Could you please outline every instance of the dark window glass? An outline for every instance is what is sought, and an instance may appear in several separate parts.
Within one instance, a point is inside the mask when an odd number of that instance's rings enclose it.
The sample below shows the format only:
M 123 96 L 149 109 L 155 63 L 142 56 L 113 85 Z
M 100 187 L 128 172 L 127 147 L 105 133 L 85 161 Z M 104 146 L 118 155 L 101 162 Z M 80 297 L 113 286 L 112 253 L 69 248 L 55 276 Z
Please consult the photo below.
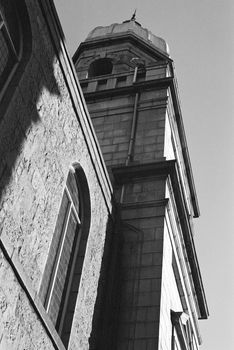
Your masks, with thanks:
M 107 83 L 107 79 L 101 79 L 103 80 L 98 80 L 97 85 L 97 90 L 102 90 L 106 88 Z
M 137 82 L 145 81 L 146 73 L 147 72 L 143 69 L 139 69 L 137 73 Z
M 86 83 L 81 83 L 81 87 L 84 93 L 87 91 L 88 86 L 88 82 L 84 82 Z
M 2 30 L 0 33 L 0 77 L 4 71 L 5 67 L 6 68 L 9 57 L 9 50 L 5 39 Z
M 117 78 L 116 87 L 122 87 L 126 85 L 126 81 L 127 77 L 126 76 L 122 76 Z
M 103 59 L 99 59 L 91 63 L 88 73 L 89 78 L 96 77 L 112 73 L 113 65 L 111 59 L 105 58 L 101 58 Z

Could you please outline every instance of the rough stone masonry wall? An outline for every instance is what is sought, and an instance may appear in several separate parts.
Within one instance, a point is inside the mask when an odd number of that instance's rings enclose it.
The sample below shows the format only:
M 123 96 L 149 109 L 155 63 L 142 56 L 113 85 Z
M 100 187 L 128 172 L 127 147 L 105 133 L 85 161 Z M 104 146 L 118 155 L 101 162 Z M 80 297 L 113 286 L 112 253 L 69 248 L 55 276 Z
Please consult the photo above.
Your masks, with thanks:
M 62 73 L 60 61 L 55 53 L 47 27 L 39 7 L 38 2 L 26 1 L 31 22 L 33 47 L 30 58 L 18 87 L 11 91 L 12 101 L 1 121 L 0 150 L 1 157 L 0 178 L 1 191 L 0 206 L 0 232 L 2 241 L 6 242 L 17 258 L 21 271 L 28 279 L 33 291 L 37 292 L 39 288 L 55 226 L 58 212 L 69 167 L 74 162 L 80 163 L 87 177 L 91 198 L 91 225 L 80 288 L 81 291 L 77 303 L 77 308 L 72 331 L 70 349 L 87 349 L 97 288 L 100 267 L 108 219 L 108 210 L 93 165 L 81 127 L 77 113 L 72 104 L 70 95 Z M 53 347 L 30 303 L 25 293 L 20 286 L 16 276 L 6 260 L 5 256 L 1 251 L 0 274 L 0 349 L 49 349 Z M 94 161 L 99 162 L 99 158 Z
M 54 349 L 54 346 L 46 333 L 27 296 L 17 280 L 14 272 L 5 257 L 2 251 L 0 251 L 0 309 L 0 350 L 7 350 L 20 349 L 29 350 L 33 349 L 38 350 L 45 350 Z

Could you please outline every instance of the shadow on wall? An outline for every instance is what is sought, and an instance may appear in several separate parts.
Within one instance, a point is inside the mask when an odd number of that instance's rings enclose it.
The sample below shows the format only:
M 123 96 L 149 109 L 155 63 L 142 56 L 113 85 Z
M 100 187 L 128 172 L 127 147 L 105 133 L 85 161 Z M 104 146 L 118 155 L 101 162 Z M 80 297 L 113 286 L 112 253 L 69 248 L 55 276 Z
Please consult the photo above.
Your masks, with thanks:
M 17 177 L 22 173 L 22 169 L 26 166 L 30 167 L 30 163 L 23 156 L 19 157 L 26 139 L 30 139 L 30 145 L 32 145 L 35 134 L 30 133 L 33 124 L 42 123 L 40 115 L 44 115 L 50 109 L 48 114 L 53 113 L 52 107 L 49 103 L 49 96 L 60 96 L 59 88 L 54 70 L 54 64 L 57 58 L 55 54 L 55 49 L 53 48 L 46 24 L 42 22 L 43 16 L 38 15 L 41 10 L 39 5 L 40 1 L 36 3 L 22 0 L 15 1 L 7 0 L 0 0 L 0 20 L 3 24 L 0 34 L 2 43 L 1 50 L 5 50 L 6 58 L 10 62 L 12 51 L 16 57 L 15 63 L 11 66 L 6 62 L 1 59 L 0 66 L 0 74 L 8 64 L 8 76 L 2 85 L 0 99 L 0 209 L 3 209 L 3 213 L 0 218 L 1 223 L 4 216 L 4 206 L 7 206 L 7 200 L 2 203 L 2 196 L 7 197 L 8 186 L 11 180 L 17 181 Z M 48 102 L 47 111 L 45 106 Z M 47 114 L 47 119 L 51 116 Z
M 105 245 L 100 274 L 100 278 L 98 284 L 97 296 L 95 304 L 94 313 L 92 323 L 92 331 L 89 340 L 89 350 L 97 350 L 116 349 L 117 345 L 117 336 L 119 316 L 119 311 L 121 299 L 121 252 L 123 245 L 123 237 L 122 233 L 123 229 L 118 208 L 117 209 L 114 214 L 115 220 L 114 224 L 110 217 L 107 224 Z
M 25 266 L 30 259 L 38 258 L 36 254 L 30 256 L 30 249 L 32 245 L 39 245 L 45 239 L 49 240 L 45 234 L 42 239 L 43 231 L 37 222 L 37 235 L 31 234 L 32 228 L 29 224 L 29 229 L 24 231 L 24 237 L 29 233 L 23 250 L 20 235 L 28 215 L 31 223 L 34 219 L 40 203 L 36 201 L 35 209 L 31 207 L 32 199 L 27 197 L 36 197 L 36 191 L 23 191 L 23 187 L 33 187 L 40 179 L 34 179 L 35 169 L 38 163 L 41 171 L 45 177 L 52 173 L 55 157 L 50 154 L 50 162 L 46 170 L 45 160 L 50 152 L 56 152 L 57 144 L 56 132 L 63 127 L 64 119 L 63 111 L 67 116 L 67 104 L 62 97 L 65 81 L 61 71 L 61 66 L 58 61 L 60 42 L 53 42 L 52 33 L 50 36 L 48 23 L 43 22 L 48 17 L 45 7 L 53 6 L 53 2 L 44 0 L 33 1 L 29 0 L 0 0 L 0 21 L 6 29 L 3 36 L 0 29 L 0 80 L 1 76 L 1 68 L 5 69 L 8 63 L 1 60 L 2 42 L 4 36 L 6 58 L 11 56 L 11 49 L 17 48 L 17 39 L 20 40 L 19 49 L 15 50 L 17 58 L 16 62 L 10 66 L 9 74 L 4 83 L 2 90 L 0 85 L 0 234 L 10 227 L 14 233 L 12 241 L 18 249 L 19 261 L 23 256 Z M 108 235 L 106 244 L 117 248 L 118 244 L 114 244 L 118 237 L 112 237 L 112 220 L 110 216 L 107 227 Z M 103 278 L 107 276 L 117 268 L 115 260 L 111 256 L 113 248 L 105 259 L 107 268 L 111 257 L 111 266 Z M 71 316 L 76 300 L 72 294 L 66 300 L 72 300 L 67 309 L 66 317 Z M 26 270 L 33 284 L 36 279 L 38 259 L 36 263 L 32 264 L 34 271 Z M 89 228 L 88 222 L 86 236 L 82 236 L 81 245 L 81 256 L 84 257 Z M 27 205 L 24 209 L 26 214 L 22 215 L 21 206 L 16 207 L 15 203 L 19 200 L 21 205 L 22 197 L 26 197 Z M 62 339 L 65 343 L 69 339 L 72 317 L 66 324 L 69 329 Z M 112 274 L 112 279 L 105 284 L 114 290 L 117 282 Z M 40 210 L 40 214 L 43 218 L 47 215 L 45 209 L 47 203 L 43 203 L 43 210 Z M 95 254 L 100 255 L 100 243 L 93 240 L 97 250 Z M 18 220 L 15 231 L 11 219 L 15 215 Z M 12 34 L 16 25 L 21 38 Z M 78 263 L 74 265 L 81 276 L 78 266 L 80 250 L 77 256 Z M 59 317 L 65 310 L 62 305 L 59 310 Z M 91 287 L 90 297 L 91 303 L 94 293 Z M 68 295 L 65 287 L 63 301 Z M 109 292 L 110 306 L 113 296 Z M 14 47 L 7 46 L 11 40 Z M 114 258 L 119 252 L 115 250 Z M 77 297 L 78 286 L 75 291 Z M 39 233 L 40 237 L 36 242 Z M 48 268 L 44 271 L 48 272 Z

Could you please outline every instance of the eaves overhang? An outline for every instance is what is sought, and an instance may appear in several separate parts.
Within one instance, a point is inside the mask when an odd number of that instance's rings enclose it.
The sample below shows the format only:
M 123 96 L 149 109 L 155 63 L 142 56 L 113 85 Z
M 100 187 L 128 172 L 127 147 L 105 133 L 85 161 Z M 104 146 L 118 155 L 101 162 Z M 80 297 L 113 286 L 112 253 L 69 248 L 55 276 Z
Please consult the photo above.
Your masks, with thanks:
M 196 191 L 195 186 L 192 169 L 189 153 L 184 126 L 182 116 L 177 85 L 176 79 L 173 75 L 173 78 L 171 82 L 170 89 L 172 95 L 173 103 L 179 136 L 181 144 L 182 152 L 184 160 L 187 177 L 191 196 L 191 200 L 193 205 L 194 215 L 194 217 L 198 217 L 200 216 L 200 212 Z
M 183 237 L 187 253 L 192 275 L 193 280 L 198 302 L 200 314 L 200 319 L 207 319 L 209 314 L 199 266 L 194 243 L 192 230 L 186 207 L 185 200 L 177 164 L 176 160 L 171 160 L 169 161 L 162 161 L 158 162 L 134 165 L 114 167 L 113 166 L 112 171 L 116 184 L 120 185 L 128 183 L 137 178 L 145 178 L 155 176 L 163 176 L 161 175 L 169 176 L 171 181 L 174 195 L 183 235 Z
M 81 43 L 72 58 L 75 65 L 78 58 L 84 50 L 93 49 L 100 47 L 107 47 L 114 44 L 117 45 L 122 44 L 127 42 L 149 54 L 153 58 L 157 59 L 159 58 L 163 60 L 169 62 L 173 62 L 169 55 L 165 53 L 161 50 L 149 42 L 143 39 L 132 32 L 126 32 L 128 33 L 123 33 L 108 35 L 87 40 Z

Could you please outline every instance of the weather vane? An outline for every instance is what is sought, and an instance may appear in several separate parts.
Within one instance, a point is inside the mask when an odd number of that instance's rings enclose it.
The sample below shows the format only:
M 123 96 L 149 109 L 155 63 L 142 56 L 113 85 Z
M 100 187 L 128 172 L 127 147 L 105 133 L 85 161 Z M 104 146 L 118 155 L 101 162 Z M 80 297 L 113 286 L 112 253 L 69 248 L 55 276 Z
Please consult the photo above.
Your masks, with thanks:
M 136 19 L 136 10 L 137 10 L 136 8 L 131 18 L 131 21 L 135 21 Z

